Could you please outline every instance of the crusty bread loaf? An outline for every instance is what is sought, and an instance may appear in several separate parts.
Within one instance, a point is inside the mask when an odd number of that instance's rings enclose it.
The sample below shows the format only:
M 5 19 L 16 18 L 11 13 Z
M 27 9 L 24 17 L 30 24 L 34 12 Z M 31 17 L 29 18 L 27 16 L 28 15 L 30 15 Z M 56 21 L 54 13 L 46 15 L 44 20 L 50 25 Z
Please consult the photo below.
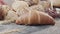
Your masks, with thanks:
M 24 8 L 29 7 L 27 3 L 23 1 L 15 1 L 14 3 L 13 1 L 12 8 L 16 11 L 23 10 Z
M 46 24 L 54 25 L 55 23 L 54 19 L 50 16 L 47 14 L 43 12 L 35 11 L 37 10 L 33 10 L 31 11 L 30 11 L 27 13 L 21 16 L 16 20 L 16 24 L 20 24 L 29 25 L 37 25 L 40 24 L 38 25 L 43 24 L 48 25 Z
M 28 8 L 29 7 L 27 3 L 24 1 L 16 1 L 12 4 L 12 8 L 16 11 L 16 14 L 20 16 L 22 14 L 25 12 L 25 8 Z

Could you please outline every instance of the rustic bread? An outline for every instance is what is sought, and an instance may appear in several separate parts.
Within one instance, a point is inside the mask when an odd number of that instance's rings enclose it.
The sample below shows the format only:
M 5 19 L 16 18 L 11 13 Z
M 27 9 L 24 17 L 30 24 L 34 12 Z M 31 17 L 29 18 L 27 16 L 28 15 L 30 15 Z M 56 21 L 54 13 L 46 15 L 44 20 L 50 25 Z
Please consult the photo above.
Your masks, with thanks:
M 22 10 L 27 7 L 29 7 L 27 3 L 23 1 L 14 1 L 12 5 L 12 8 L 16 11 Z
M 22 14 L 25 12 L 25 8 L 28 8 L 29 7 L 27 3 L 24 1 L 16 1 L 12 4 L 12 8 L 16 11 L 16 14 L 20 16 Z
M 53 18 L 47 14 L 43 12 L 35 11 L 37 10 L 34 10 L 30 11 L 27 13 L 21 16 L 16 20 L 16 24 L 20 24 L 29 25 L 39 25 L 37 24 L 42 25 L 40 24 L 44 25 L 42 24 L 47 25 L 47 24 L 54 25 L 55 23 L 55 22 Z

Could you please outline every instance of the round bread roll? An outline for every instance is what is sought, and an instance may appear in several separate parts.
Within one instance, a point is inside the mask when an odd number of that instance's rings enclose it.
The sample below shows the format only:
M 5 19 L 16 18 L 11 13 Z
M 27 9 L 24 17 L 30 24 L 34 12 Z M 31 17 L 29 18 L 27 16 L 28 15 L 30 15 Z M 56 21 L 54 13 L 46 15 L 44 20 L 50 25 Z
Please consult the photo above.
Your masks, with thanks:
M 12 5 L 12 8 L 15 10 L 17 15 L 20 16 L 20 15 L 26 13 L 24 12 L 28 12 L 24 10 L 29 7 L 27 3 L 24 1 L 17 1 L 19 0 L 15 1 Z
M 16 11 L 23 10 L 24 8 L 29 7 L 27 3 L 23 1 L 15 1 L 14 3 L 13 1 L 12 8 Z
M 33 11 L 29 11 L 29 12 L 25 14 L 20 16 L 16 21 L 16 24 L 20 24 L 27 25 L 54 25 L 55 23 L 54 19 L 50 16 L 47 14 L 43 12 L 35 11 L 37 10 L 31 10 Z

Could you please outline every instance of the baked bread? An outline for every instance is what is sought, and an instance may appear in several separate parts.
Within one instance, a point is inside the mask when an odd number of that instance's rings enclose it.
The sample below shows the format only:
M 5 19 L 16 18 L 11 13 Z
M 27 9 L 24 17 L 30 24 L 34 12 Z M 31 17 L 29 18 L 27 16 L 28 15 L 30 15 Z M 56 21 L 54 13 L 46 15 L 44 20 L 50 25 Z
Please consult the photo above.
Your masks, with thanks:
M 12 8 L 17 12 L 15 13 L 19 16 L 25 12 L 26 12 L 25 9 L 26 8 L 28 8 L 29 7 L 27 3 L 24 1 L 16 1 L 12 4 Z
M 27 3 L 23 1 L 14 1 L 12 5 L 12 8 L 16 11 L 22 10 L 27 7 L 29 7 Z
M 30 11 L 29 12 L 25 14 L 20 16 L 16 21 L 16 24 L 20 24 L 27 25 L 45 25 L 49 24 L 50 25 L 54 25 L 55 23 L 54 19 L 52 17 L 45 13 L 40 11 L 41 12 L 34 10 Z

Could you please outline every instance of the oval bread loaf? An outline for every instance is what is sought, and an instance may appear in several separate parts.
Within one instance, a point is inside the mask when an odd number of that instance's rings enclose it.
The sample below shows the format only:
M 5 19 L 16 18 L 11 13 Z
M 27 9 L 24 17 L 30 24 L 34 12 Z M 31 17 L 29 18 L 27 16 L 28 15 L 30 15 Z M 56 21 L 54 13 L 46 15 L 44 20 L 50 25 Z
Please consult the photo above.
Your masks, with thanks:
M 47 14 L 43 12 L 38 12 L 40 11 L 32 10 L 34 11 L 30 11 L 30 12 L 25 14 L 25 15 L 20 16 L 16 21 L 16 24 L 20 24 L 29 25 L 39 25 L 37 24 L 42 25 L 40 24 L 44 25 L 42 24 L 47 25 L 47 24 L 54 25 L 55 23 L 55 22 L 53 18 Z

